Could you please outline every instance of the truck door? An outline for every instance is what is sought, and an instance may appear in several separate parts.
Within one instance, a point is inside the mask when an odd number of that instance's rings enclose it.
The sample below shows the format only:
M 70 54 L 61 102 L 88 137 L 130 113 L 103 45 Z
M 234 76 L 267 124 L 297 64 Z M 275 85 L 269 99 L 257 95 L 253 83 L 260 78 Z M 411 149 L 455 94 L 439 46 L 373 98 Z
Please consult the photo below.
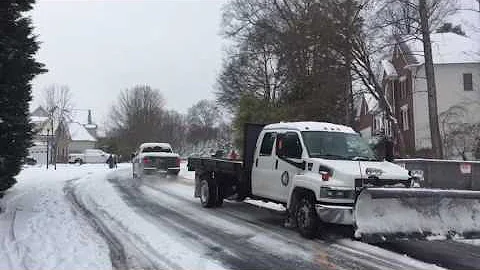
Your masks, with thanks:
M 302 157 L 303 151 L 303 147 L 297 132 L 288 132 L 283 134 L 278 134 L 275 152 L 274 173 L 273 175 L 275 184 L 272 192 L 274 192 L 275 199 L 281 202 L 287 202 L 288 195 L 292 185 L 292 180 L 294 176 L 304 171 L 304 165 Z
M 259 146 L 258 143 L 255 152 L 255 156 L 252 168 L 252 194 L 258 196 L 269 198 L 271 198 L 270 194 L 273 169 L 275 159 L 273 155 L 273 148 L 276 136 L 276 132 L 267 132 L 263 134 L 263 137 Z

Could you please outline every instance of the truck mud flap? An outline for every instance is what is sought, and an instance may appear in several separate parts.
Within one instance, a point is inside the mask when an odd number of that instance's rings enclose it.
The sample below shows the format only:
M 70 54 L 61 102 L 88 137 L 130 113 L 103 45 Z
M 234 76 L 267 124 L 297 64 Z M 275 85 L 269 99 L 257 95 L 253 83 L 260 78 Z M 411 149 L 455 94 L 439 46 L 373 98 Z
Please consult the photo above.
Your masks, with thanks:
M 378 242 L 405 239 L 417 239 L 440 240 L 451 238 L 480 238 L 480 191 L 422 189 L 412 188 L 364 188 L 357 197 L 354 210 L 355 230 L 355 237 L 367 242 Z

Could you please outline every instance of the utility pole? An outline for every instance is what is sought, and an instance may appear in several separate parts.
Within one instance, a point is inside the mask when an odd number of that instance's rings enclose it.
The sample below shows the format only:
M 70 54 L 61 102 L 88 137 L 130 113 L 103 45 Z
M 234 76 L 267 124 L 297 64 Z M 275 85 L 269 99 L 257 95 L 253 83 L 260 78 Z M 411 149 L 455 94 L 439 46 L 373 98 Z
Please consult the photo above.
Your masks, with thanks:
M 47 132 L 46 141 L 47 145 L 46 154 L 46 168 L 48 171 L 49 157 L 49 130 L 47 127 Z
M 438 113 L 436 89 L 434 68 L 430 36 L 430 32 L 428 19 L 428 13 L 426 0 L 419 0 L 419 11 L 424 52 L 426 79 L 427 77 L 427 85 L 428 103 L 429 121 L 430 133 L 432 146 L 432 150 L 434 157 L 439 159 L 443 158 L 443 150 L 439 128 Z

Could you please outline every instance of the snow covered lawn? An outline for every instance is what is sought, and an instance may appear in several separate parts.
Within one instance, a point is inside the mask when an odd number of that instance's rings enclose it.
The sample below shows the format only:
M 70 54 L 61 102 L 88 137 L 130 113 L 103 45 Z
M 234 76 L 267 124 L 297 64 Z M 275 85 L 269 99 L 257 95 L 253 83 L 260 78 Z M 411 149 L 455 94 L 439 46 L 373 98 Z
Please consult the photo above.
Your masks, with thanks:
M 102 164 L 85 166 L 65 165 L 58 165 L 56 171 L 52 169 L 47 170 L 43 167 L 26 167 L 17 177 L 18 183 L 6 193 L 5 197 L 0 202 L 2 210 L 0 216 L 0 269 L 111 269 L 108 246 L 83 217 L 74 210 L 64 194 L 64 188 L 68 181 L 85 177 L 91 174 L 108 171 L 108 169 Z

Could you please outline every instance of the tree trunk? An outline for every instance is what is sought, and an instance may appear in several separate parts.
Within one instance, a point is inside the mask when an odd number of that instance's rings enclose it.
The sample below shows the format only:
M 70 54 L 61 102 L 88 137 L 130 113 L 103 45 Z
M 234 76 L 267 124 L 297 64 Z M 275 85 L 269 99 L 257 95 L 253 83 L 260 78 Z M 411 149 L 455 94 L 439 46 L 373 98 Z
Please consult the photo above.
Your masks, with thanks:
M 435 82 L 435 77 L 431 44 L 428 17 L 427 5 L 426 0 L 419 0 L 419 10 L 421 25 L 421 29 L 423 40 L 425 67 L 427 82 L 428 103 L 429 121 L 432 148 L 432 152 L 435 158 L 443 159 L 443 149 L 441 143 L 441 137 L 439 127 L 437 103 L 436 87 Z

